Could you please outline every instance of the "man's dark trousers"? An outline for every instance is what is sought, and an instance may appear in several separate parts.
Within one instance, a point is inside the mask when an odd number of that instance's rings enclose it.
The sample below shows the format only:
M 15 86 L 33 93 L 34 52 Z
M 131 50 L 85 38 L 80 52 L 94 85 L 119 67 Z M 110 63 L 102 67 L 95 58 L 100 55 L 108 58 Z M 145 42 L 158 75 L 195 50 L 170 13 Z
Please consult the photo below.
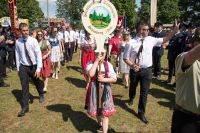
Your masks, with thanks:
M 69 61 L 72 61 L 74 51 L 75 43 L 76 42 L 70 42 L 70 46 L 72 47 L 70 47 L 68 53 L 69 51 Z
M 65 50 L 64 57 L 65 61 L 69 61 L 69 51 L 70 51 L 69 47 L 69 43 L 68 42 L 64 44 L 64 48 Z
M 4 61 L 2 57 L 0 55 L 0 84 L 1 86 L 4 82 L 3 77 L 3 65 Z
M 153 50 L 153 75 L 156 76 L 160 76 L 161 72 L 161 58 L 164 53 L 164 49 L 161 47 L 154 47 Z
M 29 90 L 29 78 L 31 78 L 36 87 L 37 90 L 40 96 L 41 96 L 45 93 L 43 91 L 44 85 L 43 81 L 38 78 L 37 78 L 34 76 L 36 71 L 37 66 L 36 65 L 30 66 L 25 66 L 21 64 L 19 70 L 19 75 L 22 87 L 22 108 L 27 108 L 28 106 L 28 102 L 30 97 Z
M 140 95 L 138 109 L 138 113 L 143 113 L 144 115 L 147 101 L 147 97 L 149 89 L 152 79 L 152 69 L 150 68 L 143 68 L 145 69 L 140 69 L 140 71 L 135 73 L 133 69 L 130 70 L 130 80 L 129 95 L 129 99 L 132 100 L 135 98 L 136 93 L 136 89 L 139 82 L 140 80 Z

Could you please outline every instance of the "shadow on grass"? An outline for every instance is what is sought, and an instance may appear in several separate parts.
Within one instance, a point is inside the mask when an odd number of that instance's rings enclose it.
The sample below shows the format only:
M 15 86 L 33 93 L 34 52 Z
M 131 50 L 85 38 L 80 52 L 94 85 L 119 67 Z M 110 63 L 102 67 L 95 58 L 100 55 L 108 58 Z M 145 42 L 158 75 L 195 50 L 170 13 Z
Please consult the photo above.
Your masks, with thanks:
M 132 109 L 127 106 L 126 103 L 128 103 L 128 100 L 121 100 L 122 96 L 120 95 L 113 95 L 114 97 L 114 101 L 115 105 L 119 106 L 120 107 L 126 111 L 134 115 L 138 118 L 138 114 Z
M 164 98 L 170 101 L 168 102 L 162 101 L 158 101 L 158 105 L 159 104 L 163 106 L 167 107 L 171 109 L 173 109 L 173 108 L 175 104 L 175 94 L 161 90 L 161 89 L 152 88 L 149 90 L 149 94 L 158 99 L 160 99 Z
M 173 87 L 174 89 L 173 85 L 165 83 L 163 82 L 165 81 L 154 79 L 152 79 L 152 83 L 162 87 L 166 89 L 174 91 L 174 90 Z
M 96 121 L 89 117 L 84 113 L 80 111 L 76 111 L 72 109 L 70 105 L 64 104 L 53 104 L 55 105 L 51 105 L 47 106 L 47 109 L 51 111 L 56 111 L 54 112 L 62 113 L 63 119 L 63 121 L 67 122 L 70 118 L 70 121 L 73 123 L 74 127 L 79 131 L 77 132 L 89 131 L 95 133 L 93 132 L 97 132 L 98 124 Z M 113 129 L 109 129 L 108 133 L 114 133 L 117 132 Z
M 68 66 L 66 67 L 68 70 L 72 69 L 82 74 L 83 72 L 81 67 L 75 66 Z
M 79 88 L 85 88 L 86 86 L 86 81 L 84 80 L 79 79 L 70 77 L 66 77 L 65 80 L 67 80 L 67 81 L 72 83 L 74 85 Z
M 12 90 L 12 94 L 15 96 L 16 100 L 20 105 L 22 108 L 22 91 L 17 89 L 13 89 L 15 90 Z
M 15 90 L 12 90 L 12 94 L 15 96 L 16 100 L 20 105 L 22 108 L 22 90 L 17 89 L 13 89 Z M 29 103 L 33 103 L 34 99 L 39 99 L 39 96 L 33 96 L 31 93 L 30 96 Z

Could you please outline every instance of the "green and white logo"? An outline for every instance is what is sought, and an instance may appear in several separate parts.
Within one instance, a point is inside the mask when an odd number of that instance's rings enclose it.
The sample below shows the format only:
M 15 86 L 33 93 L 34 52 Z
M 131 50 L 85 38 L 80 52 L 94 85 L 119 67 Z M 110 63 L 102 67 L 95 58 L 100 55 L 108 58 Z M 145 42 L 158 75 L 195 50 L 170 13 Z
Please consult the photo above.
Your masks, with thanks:
M 95 28 L 100 29 L 107 28 L 111 21 L 111 16 L 110 12 L 104 7 L 102 6 L 98 6 L 93 9 L 92 10 L 90 13 L 90 20 L 92 24 Z
M 118 15 L 116 9 L 112 3 L 110 1 L 106 0 L 89 0 L 84 7 L 84 11 L 82 14 L 82 22 L 84 27 L 89 33 L 95 37 L 97 45 L 97 47 L 96 51 L 101 52 L 103 51 L 104 43 L 106 37 L 114 31 L 117 25 L 118 17 Z

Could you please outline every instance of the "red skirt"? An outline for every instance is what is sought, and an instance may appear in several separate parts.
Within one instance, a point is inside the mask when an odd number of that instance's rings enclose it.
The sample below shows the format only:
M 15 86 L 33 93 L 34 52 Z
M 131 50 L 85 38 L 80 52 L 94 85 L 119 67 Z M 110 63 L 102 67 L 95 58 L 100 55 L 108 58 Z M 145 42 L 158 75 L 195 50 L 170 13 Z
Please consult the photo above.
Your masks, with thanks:
M 50 76 L 51 70 L 51 66 L 50 57 L 48 57 L 42 61 L 43 65 L 41 71 L 41 76 L 44 78 L 48 78 Z M 42 52 L 42 57 L 47 54 L 46 50 L 45 52 Z
M 89 50 L 87 51 L 83 51 L 82 60 L 82 65 L 84 72 L 84 77 L 87 78 L 88 78 L 87 74 L 85 73 L 86 69 L 88 63 L 92 61 L 93 62 L 94 62 L 96 58 L 95 55 L 94 51 L 93 50 Z

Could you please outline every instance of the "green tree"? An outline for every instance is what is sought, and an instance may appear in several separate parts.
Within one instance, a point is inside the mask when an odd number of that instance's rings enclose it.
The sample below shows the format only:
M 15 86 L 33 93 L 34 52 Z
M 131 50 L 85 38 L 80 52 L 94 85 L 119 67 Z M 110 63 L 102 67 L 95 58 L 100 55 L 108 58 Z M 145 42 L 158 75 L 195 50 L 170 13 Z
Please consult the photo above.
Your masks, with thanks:
M 95 9 L 92 15 L 92 20 L 94 21 L 98 19 L 98 17 L 96 12 Z
M 105 19 L 106 24 L 107 23 L 110 23 L 111 19 L 110 15 L 108 14 Z
M 149 23 L 150 21 L 150 2 L 152 1 L 148 0 L 141 0 L 141 6 L 138 10 L 138 20 L 144 21 Z
M 161 21 L 163 23 L 173 23 L 175 19 L 179 18 L 180 14 L 179 8 L 178 5 L 178 0 L 159 0 L 158 3 L 158 10 L 157 15 L 158 21 Z
M 127 26 L 129 27 L 133 27 L 135 24 L 137 18 L 136 7 L 135 0 L 112 0 L 112 2 L 116 8 L 118 12 L 118 15 L 121 16 L 126 16 L 127 18 Z
M 87 1 L 88 0 L 58 0 L 56 1 L 57 11 L 56 16 L 59 18 L 65 18 L 67 22 L 71 23 L 74 26 L 80 25 L 81 23 L 81 14 L 83 11 L 83 7 Z
M 8 4 L 7 0 L 1 0 L 0 5 L 0 18 L 6 16 L 8 16 Z
M 40 7 L 39 8 L 39 4 L 38 1 L 34 0 L 17 0 L 17 10 L 18 18 L 28 19 L 30 24 L 30 27 L 33 27 L 33 23 L 38 21 L 36 20 L 39 18 L 43 18 L 44 16 L 44 15 Z M 8 0 L 1 0 L 0 5 L 0 16 L 9 16 L 8 5 Z
M 181 20 L 185 21 L 189 21 L 197 23 L 200 23 L 200 1 L 198 0 L 179 0 L 178 5 L 179 5 L 180 15 Z

